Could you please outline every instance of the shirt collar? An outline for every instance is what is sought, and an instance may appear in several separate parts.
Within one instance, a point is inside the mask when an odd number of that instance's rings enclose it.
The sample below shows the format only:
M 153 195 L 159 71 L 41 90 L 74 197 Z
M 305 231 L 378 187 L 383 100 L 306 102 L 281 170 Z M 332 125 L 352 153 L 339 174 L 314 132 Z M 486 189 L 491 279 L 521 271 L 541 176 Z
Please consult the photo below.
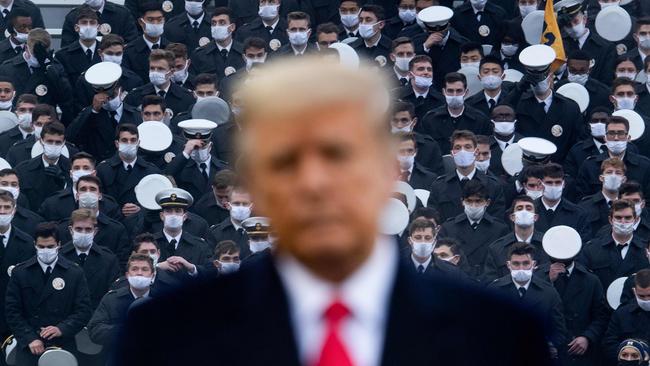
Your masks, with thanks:
M 512 281 L 515 285 L 518 291 L 521 287 L 525 288 L 527 291 L 529 287 L 531 282 L 532 282 L 532 277 L 531 280 L 530 280 L 524 285 L 523 286 L 518 283 L 513 279 L 512 280 Z
M 79 43 L 84 53 L 89 49 L 91 50 L 94 55 L 96 47 L 97 46 L 97 42 L 96 41 L 91 45 L 93 46 L 88 47 L 84 45 L 80 40 Z
M 162 90 L 163 91 L 166 93 L 169 91 L 172 82 L 169 82 L 169 83 L 166 88 L 162 89 L 157 86 L 154 85 L 155 93 L 158 94 L 158 92 Z
M 4 236 L 5 238 L 3 242 L 5 249 L 6 247 L 9 239 L 11 235 L 12 226 L 10 224 L 8 230 L 4 233 L 0 233 L 0 235 Z
M 47 267 L 51 267 L 51 271 L 53 271 L 55 266 L 58 261 L 58 254 L 57 257 L 52 263 L 48 264 L 46 264 L 40 261 L 40 260 L 37 255 L 37 261 L 42 269 L 43 272 L 45 273 L 47 269 Z
M 561 202 L 561 198 L 554 206 L 548 206 L 546 202 L 541 198 L 540 199 L 540 200 L 545 208 L 546 210 L 550 209 L 554 211 L 555 211 Z
M 507 141 L 503 141 L 499 139 L 495 138 L 496 141 L 502 151 L 505 150 L 506 146 L 506 144 L 510 145 L 510 144 L 514 143 L 514 133 L 513 136 Z
M 586 28 L 586 30 L 584 34 L 578 39 L 578 42 L 581 49 L 583 46 L 590 34 L 590 32 L 589 28 Z
M 44 163 L 44 167 L 46 167 L 46 168 L 53 165 L 57 165 L 59 160 L 57 158 L 57 160 L 54 164 L 50 164 L 44 159 L 43 155 L 41 155 L 43 163 Z
M 461 112 L 457 114 L 452 114 L 448 107 L 447 108 L 448 114 L 449 112 L 450 117 L 455 118 L 461 117 L 464 112 L 465 106 L 463 105 Z
M 9 11 L 10 13 L 13 7 L 14 2 L 12 0 L 11 4 L 10 3 L 8 7 L 4 7 L 0 5 L 0 12 L 4 11 L 5 9 Z
M 279 22 L 280 18 L 278 17 L 274 23 L 269 25 L 265 24 L 267 23 L 262 22 L 262 24 L 265 28 L 269 26 L 273 29 L 272 30 L 271 32 L 273 32 L 277 26 Z
M 129 289 L 132 295 L 135 299 L 138 299 L 138 297 L 130 288 L 129 286 Z M 147 290 L 147 292 L 143 295 L 140 297 L 149 297 L 150 291 L 151 290 Z
M 515 236 L 518 242 L 522 242 L 530 244 L 530 243 L 532 240 L 533 234 L 528 238 L 525 239 L 521 238 L 515 233 Z
M 632 241 L 633 237 L 633 234 L 629 241 L 623 242 L 618 242 L 614 237 L 612 232 L 612 239 L 614 242 L 616 246 L 625 244 L 630 245 Z
M 84 254 L 89 255 L 90 250 L 92 246 L 92 245 L 91 243 L 91 247 L 90 247 L 85 251 L 81 251 L 76 247 L 75 246 L 75 251 L 77 255 L 77 256 L 83 253 Z
M 226 49 L 229 53 L 234 42 L 231 37 L 231 40 L 229 44 L 225 47 L 222 47 L 220 44 L 215 41 L 216 44 L 219 51 Z
M 201 24 L 203 19 L 205 15 L 205 11 L 204 10 L 199 18 L 195 18 L 191 16 L 187 13 L 186 14 L 189 21 L 191 25 L 195 20 L 200 24 Z
M 539 102 L 544 102 L 547 108 L 550 107 L 550 106 L 552 102 L 553 94 L 552 92 L 543 100 L 540 99 L 535 95 L 536 100 Z
M 364 38 L 364 42 L 366 46 L 367 48 L 368 46 L 368 48 L 377 46 L 380 41 L 382 37 L 380 34 L 380 37 L 378 37 L 377 41 L 372 44 L 368 44 L 365 40 Z
M 476 173 L 476 169 L 474 166 L 474 169 L 466 176 L 462 175 L 456 168 L 456 173 L 458 177 L 459 180 L 461 180 L 465 177 L 466 177 L 470 180 L 472 180 Z
M 425 270 L 426 270 L 431 262 L 433 257 L 433 255 L 430 255 L 428 259 L 423 263 L 418 262 L 414 256 L 412 255 L 411 254 L 411 259 L 416 269 L 421 265 L 423 266 Z
M 177 249 L 179 244 L 181 240 L 182 233 L 182 229 L 177 236 L 174 237 L 170 236 L 163 228 L 163 233 L 165 236 L 168 242 L 172 242 L 170 241 L 174 239 L 176 240 L 176 243 L 175 248 Z
M 150 50 L 151 50 L 154 43 L 153 43 L 151 42 L 143 35 L 142 38 L 143 36 L 144 41 Z M 157 40 L 159 41 L 154 44 L 156 44 L 160 47 L 160 42 L 161 38 L 160 38 Z
M 134 167 L 137 161 L 137 155 L 133 161 L 129 163 L 122 161 L 123 166 L 125 170 L 129 168 L 128 167 L 130 164 L 133 168 Z
M 498 102 L 501 92 L 501 88 L 498 93 L 495 97 L 491 97 L 489 96 L 484 92 L 485 99 L 488 104 L 490 100 L 494 100 L 496 104 L 496 102 Z
M 576 261 L 572 262 L 570 266 L 566 268 L 567 274 L 569 276 L 571 275 L 573 270 L 574 270 L 575 266 L 575 262 Z

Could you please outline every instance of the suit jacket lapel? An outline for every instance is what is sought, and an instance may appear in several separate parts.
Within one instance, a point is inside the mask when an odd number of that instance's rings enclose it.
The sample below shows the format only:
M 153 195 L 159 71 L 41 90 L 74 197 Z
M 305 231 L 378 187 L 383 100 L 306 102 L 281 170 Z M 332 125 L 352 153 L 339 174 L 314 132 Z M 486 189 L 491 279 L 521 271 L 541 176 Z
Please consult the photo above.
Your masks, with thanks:
M 38 302 L 39 305 L 49 297 L 55 290 L 52 284 L 53 280 L 58 277 L 63 278 L 63 270 L 60 265 L 55 265 L 52 270 L 50 277 L 44 282 L 44 286 L 41 292 L 41 295 Z M 38 269 L 42 270 L 39 264 Z

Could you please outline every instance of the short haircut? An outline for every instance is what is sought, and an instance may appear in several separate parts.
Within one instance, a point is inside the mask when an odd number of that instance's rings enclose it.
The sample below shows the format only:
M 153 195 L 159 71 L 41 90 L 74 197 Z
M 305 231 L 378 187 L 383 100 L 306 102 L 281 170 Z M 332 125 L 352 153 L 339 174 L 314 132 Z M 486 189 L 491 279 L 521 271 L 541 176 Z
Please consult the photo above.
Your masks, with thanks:
M 568 60 L 576 60 L 589 62 L 592 58 L 584 51 L 580 49 L 576 49 L 568 55 Z
M 306 20 L 309 28 L 311 25 L 311 20 L 310 15 L 306 13 L 301 11 L 294 11 L 287 14 L 287 24 L 291 21 L 298 20 L 298 21 L 302 20 Z
M 419 217 L 423 217 L 427 219 L 435 221 L 436 225 L 441 223 L 441 217 L 438 211 L 435 209 L 427 207 L 420 207 L 415 209 L 415 211 L 411 214 L 411 218 L 414 219 Z
M 219 190 L 226 189 L 230 187 L 234 187 L 237 181 L 237 177 L 236 173 L 231 170 L 227 169 L 223 169 L 216 173 L 213 178 L 211 184 L 212 187 Z
M 650 269 L 646 268 L 640 270 L 636 273 L 634 277 L 634 281 L 635 287 L 643 288 L 647 288 L 650 287 Z
M 16 205 L 16 201 L 12 193 L 8 191 L 1 189 L 0 190 L 0 201 L 9 201 L 14 208 Z
M 369 4 L 370 5 L 365 5 L 361 8 L 361 12 L 368 12 L 373 13 L 378 20 L 379 21 L 383 21 L 385 18 L 385 12 L 383 7 L 379 5 L 375 5 Z
M 266 46 L 267 46 L 266 42 L 262 39 L 257 37 L 249 37 L 244 40 L 243 48 L 244 50 L 245 51 L 250 48 L 262 49 L 266 50 Z
M 484 55 L 483 49 L 481 44 L 474 42 L 466 42 L 460 45 L 460 54 L 467 53 L 477 50 L 481 56 L 485 56 Z
M 180 58 L 184 58 L 187 59 L 188 57 L 188 50 L 186 45 L 181 43 L 169 43 L 165 48 L 165 50 L 170 52 L 174 55 L 174 59 Z
M 170 51 L 158 49 L 153 49 L 149 57 L 149 62 L 152 62 L 159 61 L 163 60 L 167 62 L 169 67 L 173 69 L 174 67 L 174 63 L 175 57 L 174 53 L 170 52 Z
M 415 133 L 411 132 L 401 132 L 396 135 L 397 138 L 400 143 L 406 141 L 412 141 L 414 145 L 414 146 L 417 150 L 417 142 Z
M 47 116 L 51 117 L 53 121 L 58 121 L 58 116 L 54 107 L 48 104 L 36 104 L 32 112 L 32 120 L 34 121 L 38 120 L 39 117 L 43 116 Z
M 72 212 L 70 218 L 70 226 L 72 226 L 75 222 L 85 220 L 89 220 L 93 222 L 96 226 L 97 221 L 97 217 L 93 212 L 92 210 L 85 208 L 80 208 L 73 211 Z
M 35 229 L 34 237 L 35 241 L 39 238 L 54 238 L 56 242 L 60 242 L 59 234 L 58 229 L 56 222 L 42 222 L 37 225 Z
M 606 124 L 606 128 L 611 124 L 623 124 L 625 127 L 626 131 L 630 132 L 629 131 L 630 127 L 629 125 L 629 121 L 624 117 L 620 116 L 610 116 L 607 120 Z
M 194 84 L 195 86 L 202 85 L 206 85 L 210 84 L 214 86 L 216 90 L 217 88 L 218 90 L 218 85 L 216 76 L 215 74 L 207 73 L 202 73 L 197 75 L 194 79 Z
M 637 33 L 641 27 L 641 26 L 650 25 L 650 17 L 640 17 L 642 18 L 637 18 L 635 24 L 634 23 L 633 33 Z
M 636 92 L 635 85 L 636 87 L 636 82 L 627 78 L 617 78 L 613 80 L 611 89 L 611 93 L 613 94 L 615 93 L 617 88 L 621 86 L 628 86 L 632 87 L 635 91 L 636 94 Z
M 228 7 L 216 7 L 213 11 L 211 15 L 211 19 L 212 18 L 222 15 L 227 15 L 230 21 L 232 22 L 232 12 L 230 8 Z
M 609 116 L 611 115 L 611 111 L 608 107 L 602 106 L 596 106 L 590 111 L 589 115 L 591 118 L 594 114 L 599 113 L 604 113 L 608 115 Z
M 527 182 L 529 178 L 533 177 L 534 178 L 543 179 L 544 175 L 544 170 L 543 166 L 539 165 L 530 165 L 525 167 L 524 167 L 520 173 L 519 178 L 520 183 L 523 185 Z
M 524 202 L 532 204 L 534 207 L 535 203 L 534 200 L 530 197 L 527 195 L 519 195 L 513 199 L 510 210 L 510 212 L 514 212 L 516 207 L 519 202 Z
M 481 199 L 485 200 L 489 200 L 489 194 L 488 190 L 480 181 L 476 180 L 469 180 L 462 188 L 462 193 L 461 197 L 463 200 L 471 197 L 476 196 Z
M 126 268 L 128 273 L 128 271 L 130 267 L 133 262 L 145 262 L 149 265 L 151 272 L 154 272 L 154 266 L 152 258 L 149 255 L 137 253 L 135 253 L 130 255 L 128 259 Z
M 415 108 L 413 104 L 407 101 L 397 100 L 393 105 L 393 115 L 397 114 L 396 113 L 405 111 L 409 113 L 409 114 L 412 118 L 415 117 Z
M 398 46 L 405 44 L 409 44 L 414 47 L 414 44 L 410 37 L 398 37 L 392 41 L 391 48 L 391 50 L 395 50 Z
M 7 75 L 0 75 L 0 82 L 5 82 L 10 83 L 13 89 L 15 90 L 15 82 L 13 78 L 11 76 Z
M 146 107 L 150 105 L 159 105 L 164 114 L 166 107 L 165 100 L 161 97 L 158 95 L 147 95 L 143 97 L 141 105 L 142 111 Z
M 616 59 L 614 65 L 616 69 L 621 63 L 626 62 L 631 62 L 634 67 L 636 68 L 635 60 L 631 57 L 625 54 L 620 56 L 619 55 Z
M 609 158 L 602 161 L 600 169 L 601 173 L 605 171 L 607 168 L 611 167 L 615 169 L 621 169 L 625 175 L 626 171 L 626 166 L 624 162 L 620 159 L 616 158 Z
M 119 124 L 116 129 L 115 140 L 119 140 L 119 137 L 122 132 L 128 132 L 139 137 L 138 129 L 137 129 L 136 125 L 128 123 L 123 123 L 125 124 Z
M 142 243 L 151 243 L 155 245 L 158 250 L 159 246 L 155 238 L 151 233 L 146 232 L 138 235 L 133 239 L 133 251 L 136 252 L 139 250 Z
M 63 124 L 57 121 L 54 121 L 43 126 L 41 133 L 41 139 L 44 139 L 45 135 L 49 134 L 50 135 L 65 136 L 65 128 Z
M 448 238 L 438 238 L 435 243 L 434 248 L 438 248 L 444 246 L 445 246 L 449 247 L 451 252 L 453 255 L 457 255 L 461 257 L 463 256 L 459 241 L 454 238 L 446 237 Z
M 490 137 L 489 137 L 485 135 L 477 135 L 477 145 L 490 145 Z
M 435 235 L 436 231 L 436 227 L 435 226 L 431 221 L 424 219 L 418 218 L 420 219 L 416 219 L 412 222 L 410 224 L 408 228 L 409 236 L 413 235 L 416 231 L 419 231 L 428 229 L 432 229 L 433 234 Z
M 452 134 L 450 138 L 450 141 L 452 148 L 455 141 L 461 139 L 466 139 L 471 140 L 475 148 L 476 146 L 477 148 L 478 143 L 476 135 L 471 131 L 467 130 L 455 130 Z
M 158 1 L 148 1 L 140 5 L 140 16 L 143 17 L 146 13 L 156 11 L 158 11 L 164 14 L 162 7 L 162 3 L 156 2 Z
M 93 167 L 96 165 L 96 161 L 94 157 L 90 154 L 86 152 L 81 151 L 73 155 L 70 159 L 70 164 L 74 164 L 75 161 L 84 159 L 89 160 Z
M 416 63 L 421 63 L 425 62 L 430 64 L 433 65 L 433 62 L 431 58 L 427 55 L 416 55 L 409 63 L 409 70 L 413 68 Z
M 18 98 L 16 104 L 17 105 L 21 104 L 22 103 L 26 103 L 35 105 L 38 104 L 38 98 L 36 95 L 30 94 L 21 94 Z
M 450 72 L 445 75 L 444 80 L 444 84 L 443 88 L 447 86 L 447 84 L 450 84 L 456 82 L 462 82 L 465 89 L 467 88 L 467 80 L 465 75 L 461 73 L 455 72 Z
M 17 20 L 17 18 L 21 17 L 32 18 L 30 13 L 27 9 L 20 7 L 12 7 L 12 9 L 10 13 L 9 14 L 9 22 L 7 22 L 7 30 L 11 33 L 15 32 L 14 25 Z
M 47 49 L 51 48 L 51 40 L 52 42 L 51 36 L 47 31 L 41 28 L 34 28 L 28 33 L 28 37 L 27 44 L 28 48 L 32 49 L 37 42 Z
M 635 181 L 630 181 L 623 183 L 619 188 L 618 193 L 619 191 L 619 197 L 622 197 L 624 195 L 639 194 L 642 199 L 644 199 L 643 189 L 639 183 Z
M 515 255 L 528 255 L 533 259 L 534 250 L 533 246 L 527 243 L 523 242 L 517 242 L 512 245 L 508 252 L 508 257 L 507 255 L 508 260 L 511 260 L 512 256 Z
M 329 22 L 325 23 L 323 23 L 318 25 L 316 29 L 316 33 L 317 35 L 323 33 L 327 34 L 332 33 L 336 33 L 337 35 L 340 31 L 340 29 L 336 24 Z
M 610 211 L 609 216 L 610 218 L 613 217 L 614 212 L 619 211 L 626 209 L 631 209 L 634 217 L 636 218 L 637 217 L 634 203 L 628 200 L 620 199 L 612 202 Z
M 18 177 L 17 172 L 13 169 L 10 168 L 0 169 L 0 178 L 3 177 L 10 176 L 12 175 Z
M 557 178 L 561 178 L 564 179 L 564 170 L 562 166 L 556 163 L 548 163 L 543 166 L 543 177 Z
M 222 254 L 229 254 L 240 253 L 240 248 L 234 241 L 230 240 L 223 240 L 218 243 L 215 247 L 214 252 L 213 259 L 218 260 Z
M 103 36 L 101 41 L 99 44 L 99 48 L 100 50 L 104 50 L 111 47 L 116 45 L 124 47 L 125 43 L 124 39 L 120 36 L 116 34 L 110 33 L 108 34 Z
M 504 69 L 504 65 L 502 60 L 498 57 L 490 55 L 487 55 L 482 58 L 480 62 L 479 69 L 484 65 L 487 64 L 494 64 L 499 65 L 502 70 Z
M 94 10 L 89 6 L 84 4 L 80 6 L 77 10 L 75 20 L 78 24 L 80 20 L 84 19 L 88 19 L 92 20 L 99 21 L 99 18 L 95 10 Z
M 102 184 L 101 180 L 97 177 L 93 175 L 86 175 L 81 177 L 80 177 L 76 183 L 75 184 L 75 188 L 78 188 L 79 184 L 83 182 L 89 182 L 94 184 L 98 186 L 99 192 L 102 192 Z

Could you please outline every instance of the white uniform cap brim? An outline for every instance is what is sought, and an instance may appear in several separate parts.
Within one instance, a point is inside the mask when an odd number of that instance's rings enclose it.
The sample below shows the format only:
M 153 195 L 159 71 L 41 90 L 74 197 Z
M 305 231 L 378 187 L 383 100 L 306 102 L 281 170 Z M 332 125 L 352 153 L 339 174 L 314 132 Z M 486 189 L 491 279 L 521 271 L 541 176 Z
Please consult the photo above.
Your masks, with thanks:
M 518 143 L 514 143 L 507 146 L 504 150 L 501 157 L 501 162 L 504 169 L 510 176 L 514 176 L 520 172 L 523 168 L 523 164 L 522 159 L 523 153 L 521 148 Z
M 44 150 L 42 144 L 38 141 L 36 141 L 32 146 L 31 152 L 30 153 L 32 158 L 34 158 L 42 154 Z M 62 149 L 61 153 L 64 157 L 68 158 L 70 157 L 69 150 L 65 144 Z
M 13 113 L 9 111 L 0 111 L 0 133 L 1 133 L 10 129 L 14 127 L 18 124 L 18 120 L 17 116 Z
M 545 252 L 552 258 L 560 260 L 565 260 L 573 258 L 578 254 L 582 246 L 582 241 L 578 232 L 569 226 L 559 225 L 560 226 L 555 226 L 547 230 L 542 239 L 542 245 Z
M 514 69 L 508 69 L 504 71 L 504 81 L 507 81 L 515 83 L 520 81 L 523 78 L 524 74 L 518 70 Z
M 413 212 L 416 206 L 417 200 L 416 194 L 412 187 L 408 183 L 401 181 L 397 181 L 395 184 L 394 191 L 402 194 L 406 197 L 409 214 Z
M 467 97 L 470 97 L 480 92 L 484 89 L 482 84 L 478 77 L 479 73 L 479 69 L 476 67 L 462 67 L 458 72 L 465 75 L 467 81 L 467 85 L 468 93 Z
M 571 99 L 577 103 L 579 107 L 581 112 L 585 112 L 588 107 L 590 100 L 589 94 L 586 88 L 580 84 L 576 83 L 568 83 L 564 85 L 557 89 L 557 93 L 570 99 Z
M 257 216 L 253 217 L 250 217 L 241 222 L 241 226 L 244 227 L 255 227 L 258 223 L 262 226 L 267 228 L 270 227 L 270 220 L 266 217 Z
M 339 57 L 339 61 L 342 66 L 355 70 L 359 68 L 360 63 L 360 59 L 356 51 L 346 43 L 338 42 L 330 45 L 329 48 L 334 48 L 337 52 Z M 356 39 L 356 37 L 352 37 Z
M 230 108 L 227 103 L 223 99 L 216 97 L 208 97 L 196 102 L 192 109 L 191 114 L 193 119 L 203 119 L 208 120 L 220 125 L 229 121 L 230 117 Z
M 176 187 L 172 187 L 158 191 L 154 198 L 157 203 L 163 199 L 170 196 L 174 194 L 179 198 L 187 201 L 187 205 L 190 206 L 193 204 L 193 196 L 187 191 Z
M 563 8 L 569 8 L 582 3 L 582 1 L 580 0 L 563 0 L 554 4 L 554 8 L 555 12 L 559 12 Z
M 613 281 L 609 286 L 606 293 L 607 301 L 610 307 L 615 310 L 620 306 L 621 302 L 621 298 L 627 277 L 620 277 Z
M 90 84 L 94 86 L 101 86 L 108 87 L 121 78 L 122 72 L 121 66 L 111 62 L 101 62 L 92 66 L 85 72 L 84 76 L 86 81 Z
M 5 169 L 10 169 L 12 168 L 10 164 L 4 159 L 2 158 L 0 158 L 0 170 Z
M 600 10 L 595 21 L 595 29 L 598 34 L 605 39 L 611 42 L 617 42 L 623 40 L 630 32 L 632 28 L 632 21 L 628 12 L 620 6 L 611 6 Z
M 152 210 L 160 210 L 161 208 L 157 203 L 155 198 L 158 193 L 164 190 L 173 188 L 172 182 L 165 176 L 158 174 L 151 174 L 142 178 L 134 189 L 138 203 L 147 209 Z
M 155 152 L 164 151 L 171 146 L 173 138 L 171 131 L 164 123 L 153 121 L 146 121 L 137 126 L 140 142 L 139 147 L 145 150 Z
M 51 349 L 46 351 L 38 358 L 38 366 L 77 366 L 78 362 L 73 354 L 63 349 Z
M 419 199 L 423 206 L 426 206 L 430 195 L 430 191 L 429 190 L 421 189 L 415 189 L 414 191 L 418 199 Z
M 196 133 L 206 134 L 210 132 L 217 127 L 216 123 L 209 120 L 203 119 L 190 119 L 178 123 L 178 127 L 182 129 L 191 134 Z
M 385 235 L 396 235 L 402 233 L 408 225 L 409 219 L 409 212 L 406 206 L 401 201 L 391 197 L 384 208 L 379 221 L 379 232 Z
M 94 355 L 98 354 L 103 350 L 103 346 L 95 343 L 91 341 L 88 330 L 85 326 L 80 332 L 75 335 L 75 342 L 77 346 L 78 351 L 85 354 L 90 355 Z
M 428 26 L 438 26 L 443 25 L 448 23 L 453 16 L 454 13 L 452 9 L 442 6 L 432 6 L 421 10 L 418 14 L 417 17 L 420 21 Z
M 629 132 L 630 138 L 633 141 L 637 140 L 644 134 L 645 128 L 645 123 L 642 117 L 638 113 L 633 110 L 619 110 L 612 113 L 612 116 L 617 116 L 622 117 L 628 120 L 630 128 Z
M 534 137 L 526 137 L 528 138 L 523 138 L 518 141 L 518 144 L 522 150 L 525 155 L 541 158 L 554 154 L 558 150 L 555 144 L 545 139 Z
M 543 69 L 548 67 L 556 58 L 556 54 L 552 47 L 545 45 L 540 44 L 536 44 L 531 46 L 527 47 L 520 53 L 519 58 L 520 62 L 525 66 L 529 68 L 536 69 Z
M 536 10 L 527 15 L 522 21 L 521 25 L 524 35 L 526 42 L 532 45 L 540 44 L 543 30 L 544 18 L 544 11 L 540 10 Z

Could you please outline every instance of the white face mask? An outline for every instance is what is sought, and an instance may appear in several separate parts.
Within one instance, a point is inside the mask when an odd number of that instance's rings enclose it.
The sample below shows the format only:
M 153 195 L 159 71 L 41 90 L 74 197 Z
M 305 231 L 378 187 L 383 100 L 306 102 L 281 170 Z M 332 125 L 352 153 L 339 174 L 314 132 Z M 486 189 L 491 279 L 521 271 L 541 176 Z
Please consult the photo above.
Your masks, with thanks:
M 616 75 L 617 78 L 626 78 L 631 80 L 635 80 L 636 76 L 636 73 L 632 72 L 617 72 Z
M 463 202 L 464 210 L 464 211 L 469 220 L 476 221 L 478 221 L 482 219 L 484 215 L 486 210 L 486 206 L 484 205 L 478 206 L 468 205 L 464 203 Z
M 98 30 L 97 26 L 85 26 L 85 25 L 79 27 L 79 38 L 83 40 L 91 40 L 96 39 Z
M 30 113 L 22 113 L 24 114 L 19 114 L 17 115 L 18 119 L 18 123 L 19 127 L 25 130 L 31 129 L 32 127 L 32 114 Z
M 341 22 L 344 26 L 348 28 L 352 28 L 356 27 L 359 23 L 359 13 L 355 14 L 340 14 Z
M 6 101 L 0 101 L 0 110 L 5 110 L 10 111 L 13 106 L 13 99 L 15 95 L 15 91 L 12 97 L 12 98 Z
M 449 108 L 456 109 L 463 107 L 464 103 L 464 97 L 463 95 L 455 96 L 449 96 L 445 95 L 446 102 Z
M 278 15 L 279 7 L 279 5 L 264 5 L 259 7 L 258 15 L 264 20 L 271 20 L 275 19 Z
M 454 162 L 456 166 L 463 168 L 471 166 L 475 161 L 475 151 L 460 150 L 455 153 L 451 154 L 453 155 Z
M 108 111 L 114 112 L 115 111 L 122 105 L 122 102 L 121 93 L 118 92 L 116 96 L 106 102 L 102 107 L 104 109 Z
M 644 36 L 640 36 L 639 39 L 639 47 L 643 49 L 650 49 L 650 37 Z
M 416 87 L 423 89 L 427 89 L 431 87 L 433 80 L 431 77 L 418 76 L 414 75 L 414 83 Z
M 415 9 L 399 9 L 398 14 L 399 18 L 405 23 L 409 24 L 414 22 L 416 18 L 417 14 Z
M 603 188 L 608 191 L 613 192 L 617 192 L 620 187 L 623 181 L 623 176 L 622 176 L 615 174 L 607 174 L 603 176 Z
M 193 150 L 191 154 L 191 158 L 196 162 L 198 163 L 202 163 L 206 161 L 210 158 L 210 155 L 211 145 L 208 145 L 207 147 L 200 149 Z
M 183 217 L 184 216 L 180 215 L 168 214 L 170 215 L 164 215 L 164 227 L 169 229 L 176 230 L 181 228 L 183 224 Z
M 188 74 L 188 65 L 189 61 L 186 61 L 184 68 L 181 70 L 174 71 L 174 72 L 171 77 L 172 81 L 177 82 L 181 82 L 187 78 Z
M 537 10 L 537 5 L 519 5 L 519 9 L 520 13 L 522 16 L 522 18 L 524 18 L 529 14 L 536 10 Z
M 152 260 L 155 268 L 155 266 L 156 266 L 159 260 L 159 254 L 149 254 L 149 256 Z
M 254 253 L 260 252 L 266 249 L 271 247 L 271 245 L 270 241 L 266 240 L 267 241 L 255 241 L 249 240 L 249 248 L 253 254 Z
M 526 195 L 530 197 L 534 200 L 539 198 L 543 196 L 543 191 L 541 190 L 530 190 L 526 189 Z
M 501 44 L 501 51 L 505 57 L 511 57 L 515 55 L 518 50 L 519 46 L 515 44 Z
M 511 270 L 511 275 L 513 279 L 517 282 L 522 283 L 528 282 L 532 277 L 533 270 L 531 269 L 526 270 L 522 269 L 523 270 Z
M 497 90 L 502 85 L 502 81 L 503 81 L 501 77 L 496 75 L 487 75 L 481 78 L 481 83 L 485 89 L 490 90 Z
M 410 125 L 400 128 L 393 126 L 391 126 L 391 133 L 395 134 L 400 133 L 408 133 L 412 132 L 412 125 Z
M 614 232 L 615 233 L 619 235 L 631 235 L 634 231 L 635 222 L 630 223 L 626 223 L 614 221 L 612 224 L 612 228 Z
M 611 153 L 615 155 L 619 155 L 625 151 L 627 146 L 627 142 L 628 141 L 625 140 L 621 141 L 606 141 L 606 144 L 607 148 Z
M 569 36 L 575 40 L 579 39 L 580 37 L 584 35 L 586 27 L 584 23 L 582 22 L 581 22 L 569 28 L 565 28 L 566 31 Z
M 294 46 L 303 46 L 307 44 L 309 36 L 309 33 L 306 31 L 300 31 L 296 32 L 288 32 L 288 35 L 290 43 Z
M 616 109 L 619 110 L 633 110 L 635 107 L 636 102 L 635 98 L 623 97 L 615 97 L 616 103 Z
M 121 155 L 125 158 L 129 160 L 131 160 L 137 156 L 138 144 L 123 143 L 119 143 L 118 146 L 118 150 Z
M 99 9 L 104 4 L 103 0 L 85 0 L 85 4 L 86 4 L 92 8 L 95 9 Z
M 147 36 L 154 38 L 160 37 L 163 33 L 164 29 L 164 23 L 158 24 L 152 24 L 144 22 L 145 25 L 144 32 Z
M 128 275 L 127 278 L 129 285 L 134 289 L 141 291 L 148 289 L 151 285 L 153 281 L 152 278 L 144 276 L 132 276 Z
M 476 61 L 478 62 L 471 62 L 461 63 L 461 68 L 465 68 L 472 67 L 478 69 L 480 66 L 480 61 Z
M 230 214 L 231 218 L 240 222 L 245 220 L 249 218 L 251 214 L 252 209 L 251 206 L 231 206 L 230 210 Z
M 73 245 L 81 251 L 86 251 L 92 246 L 94 237 L 94 233 L 81 233 L 72 231 L 72 237 Z
M 266 55 L 261 58 L 251 58 L 245 57 L 246 62 L 246 66 L 247 70 L 250 70 L 254 65 L 255 64 L 261 64 L 265 63 L 266 57 Z
M 26 43 L 28 38 L 28 33 L 23 33 L 15 31 L 15 37 L 14 35 L 15 40 L 22 44 Z
M 43 249 L 41 248 L 36 248 L 37 250 L 37 256 L 40 261 L 48 265 L 52 263 L 57 259 L 58 255 L 58 248 L 47 248 Z
M 12 213 L 8 214 L 1 214 L 0 217 L 0 227 L 8 227 L 11 223 L 13 219 L 14 215 L 13 211 Z
M 237 271 L 238 271 L 239 267 L 240 267 L 240 263 L 234 262 L 224 262 L 218 261 L 220 265 L 219 273 L 224 274 L 233 273 Z
M 604 9 L 611 6 L 619 6 L 620 2 L 621 1 L 617 1 L 613 2 L 606 3 L 602 2 L 599 2 L 601 9 Z
M 374 23 L 372 24 L 360 24 L 359 27 L 359 34 L 362 38 L 367 40 L 377 34 L 377 31 L 373 27 L 379 23 Z
M 554 186 L 546 185 L 544 184 L 543 196 L 547 199 L 553 201 L 559 200 L 562 196 L 563 189 L 563 185 L 559 186 Z
M 470 2 L 473 7 L 478 10 L 482 10 L 484 9 L 487 2 L 487 0 L 470 0 Z
M 517 211 L 514 213 L 515 219 L 515 225 L 516 225 L 522 228 L 526 228 L 531 227 L 534 223 L 534 213 L 526 210 L 519 210 L 521 211 Z
M 230 30 L 230 26 L 222 26 L 216 25 L 218 26 L 212 26 L 211 29 L 211 35 L 214 40 L 219 41 L 223 41 L 227 39 L 230 35 L 231 34 Z
M 98 204 L 99 198 L 97 194 L 92 192 L 84 192 L 79 194 L 78 200 L 79 206 L 80 208 L 84 208 L 93 209 L 98 208 Z
M 111 62 L 117 64 L 117 65 L 121 65 L 123 59 L 123 55 L 103 55 L 103 61 L 107 62 Z
M 13 196 L 15 200 L 17 200 L 20 194 L 20 192 L 19 188 L 15 187 L 7 186 L 0 186 L 0 190 L 4 190 L 10 192 Z
M 149 74 L 149 78 L 152 84 L 158 87 L 160 87 L 167 83 L 168 81 L 167 77 L 168 73 L 166 73 L 155 71 L 150 71 Z
M 573 74 L 569 72 L 567 77 L 570 82 L 576 83 L 580 84 L 584 86 L 588 80 L 589 75 L 587 74 Z
M 36 57 L 30 54 L 29 52 L 25 51 L 23 54 L 23 56 L 26 61 L 27 65 L 33 68 L 39 68 L 40 66 L 40 64 Z
M 591 136 L 595 137 L 604 137 L 606 133 L 606 124 L 601 122 L 597 122 L 599 123 L 590 123 Z
M 59 145 L 49 144 L 42 144 L 43 146 L 43 153 L 48 159 L 55 160 L 59 158 L 61 154 L 64 144 Z
M 495 134 L 497 134 L 501 136 L 508 136 L 514 133 L 515 129 L 516 120 L 512 122 L 499 122 L 492 120 L 492 122 L 494 126 L 494 130 Z
M 490 164 L 490 159 L 486 159 L 488 160 L 479 161 L 475 161 L 475 165 L 478 170 L 484 173 L 485 173 L 488 171 Z
M 534 94 L 539 95 L 543 95 L 550 87 L 550 82 L 548 78 L 545 79 L 535 84 L 531 87 L 533 90 Z
M 414 255 L 421 258 L 428 258 L 432 254 L 434 247 L 434 242 L 419 242 L 413 241 L 412 246 L 412 250 Z
M 398 155 L 397 158 L 399 163 L 402 170 L 408 170 L 412 168 L 410 167 L 413 167 L 415 159 L 415 155 L 410 155 L 404 156 Z
M 413 57 L 396 57 L 395 62 L 395 64 L 396 68 L 403 72 L 405 72 L 409 70 L 409 64 Z
M 635 210 L 637 217 L 641 216 L 642 212 L 643 214 L 643 209 L 642 204 L 640 201 L 639 203 L 635 203 Z
M 194 1 L 189 1 L 185 0 L 185 11 L 190 15 L 195 17 L 199 15 L 203 12 L 203 3 L 201 0 L 200 2 Z
M 71 172 L 71 176 L 73 183 L 76 183 L 79 179 L 80 178 L 84 176 L 91 175 L 93 171 L 87 170 L 74 170 Z

